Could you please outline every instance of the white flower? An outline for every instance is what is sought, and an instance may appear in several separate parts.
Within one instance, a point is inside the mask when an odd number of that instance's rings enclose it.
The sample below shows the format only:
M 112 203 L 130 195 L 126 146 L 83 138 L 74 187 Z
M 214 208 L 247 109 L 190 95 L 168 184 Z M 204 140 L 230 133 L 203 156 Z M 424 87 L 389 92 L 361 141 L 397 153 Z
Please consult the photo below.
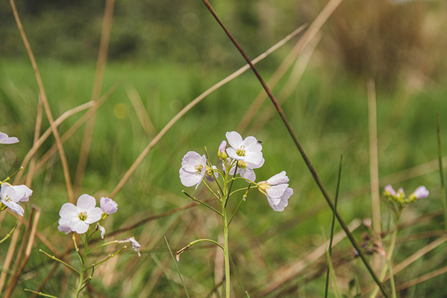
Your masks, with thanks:
M 0 144 L 13 144 L 19 142 L 19 140 L 15 137 L 8 137 L 8 135 L 0 132 Z
M 104 213 L 108 214 L 108 215 L 112 214 L 116 212 L 118 208 L 118 204 L 114 201 L 111 199 L 106 197 L 102 197 L 100 200 L 100 207 Z
M 140 258 L 141 255 L 139 251 L 140 247 L 141 247 L 139 243 L 136 241 L 134 237 L 129 237 L 131 238 L 121 239 L 123 240 L 118 240 L 118 243 L 124 243 L 131 242 L 133 248 L 137 253 Z
M 72 231 L 70 227 L 70 221 L 66 220 L 68 219 L 60 218 L 58 222 L 59 226 L 58 225 L 58 230 L 65 233 L 66 234 L 70 233 Z
M 183 185 L 188 187 L 196 185 L 196 189 L 203 179 L 206 172 L 206 159 L 205 155 L 201 156 L 196 152 L 190 151 L 182 158 L 182 166 L 179 171 L 180 180 Z
M 96 207 L 96 201 L 94 197 L 84 194 L 79 197 L 76 206 L 71 203 L 67 203 L 62 206 L 59 215 L 62 217 L 59 221 L 59 225 L 58 229 L 67 233 L 67 226 L 74 232 L 81 234 L 85 233 L 88 229 L 90 224 L 94 223 L 100 220 L 103 212 L 100 207 Z
M 17 185 L 15 186 L 11 186 L 14 190 L 17 196 L 20 197 L 19 201 L 24 202 L 30 201 L 29 200 L 29 198 L 32 194 L 34 192 L 25 185 Z
M 251 136 L 248 137 L 243 140 L 240 134 L 234 131 L 230 132 L 226 132 L 226 136 L 231 147 L 226 149 L 228 156 L 236 160 L 240 160 L 244 162 L 256 165 L 260 164 L 263 158 L 262 155 L 262 147 L 255 137 Z
M 101 238 L 104 239 L 105 232 L 105 228 L 102 226 L 98 224 L 98 227 L 101 232 Z
M 280 173 L 275 175 L 266 181 L 259 182 L 258 184 L 259 190 L 267 196 L 268 202 L 274 211 L 283 211 L 288 204 L 288 200 L 293 193 L 293 188 L 288 188 L 288 184 L 289 180 L 287 176 L 285 170 Z
M 7 183 L 3 183 L 1 187 L 0 194 L 0 199 L 2 204 L 3 204 L 19 215 L 23 217 L 24 210 L 20 205 L 19 203 L 22 197 L 20 193 L 18 195 L 15 190 L 11 185 Z
M 237 171 L 241 176 L 242 177 L 249 180 L 254 181 L 256 180 L 256 176 L 253 170 L 262 167 L 265 161 L 263 157 L 261 161 L 258 165 L 242 161 L 238 161 L 237 167 L 238 165 Z M 233 167 L 230 171 L 230 175 L 234 175 L 234 171 L 235 167 Z

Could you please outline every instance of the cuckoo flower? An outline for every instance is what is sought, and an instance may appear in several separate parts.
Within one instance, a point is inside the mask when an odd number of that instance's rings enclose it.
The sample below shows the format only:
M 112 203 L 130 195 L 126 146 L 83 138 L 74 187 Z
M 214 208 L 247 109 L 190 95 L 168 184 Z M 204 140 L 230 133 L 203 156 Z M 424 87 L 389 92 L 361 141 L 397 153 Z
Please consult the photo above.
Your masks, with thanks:
M 223 160 L 226 160 L 228 156 L 227 155 L 225 151 L 226 147 L 227 144 L 225 140 L 223 141 L 222 141 L 219 147 L 218 152 L 218 157 Z
M 242 161 L 238 161 L 237 166 L 237 173 L 238 173 L 244 178 L 249 180 L 254 181 L 256 180 L 256 176 L 253 170 L 262 167 L 264 163 L 264 158 L 262 158 L 261 162 L 257 165 L 250 163 Z M 234 167 L 230 170 L 230 174 L 233 175 L 234 173 L 235 167 Z
M 293 189 L 288 187 L 289 178 L 286 176 L 286 172 L 282 171 L 281 173 L 275 175 L 266 181 L 259 182 L 258 185 L 260 191 L 266 195 L 269 203 L 273 210 L 278 211 L 283 211 L 288 204 L 288 200 L 293 193 Z
M 59 213 L 61 217 L 58 228 L 59 230 L 67 233 L 67 226 L 74 232 L 81 234 L 85 233 L 88 229 L 90 224 L 94 223 L 100 220 L 103 212 L 100 207 L 96 207 L 96 201 L 94 197 L 84 194 L 79 197 L 76 206 L 70 203 L 67 203 L 62 206 Z
M 102 197 L 100 200 L 100 207 L 105 214 L 109 215 L 115 213 L 118 209 L 118 204 L 114 201 L 111 199 L 106 197 Z
M 19 203 L 22 197 L 20 193 L 18 194 L 15 190 L 11 185 L 7 183 L 3 183 L 1 187 L 0 194 L 0 199 L 2 204 L 9 208 L 16 213 L 21 216 L 23 216 L 24 210 L 20 205 Z
M 19 140 L 15 137 L 8 137 L 8 135 L 4 133 L 0 132 L 0 144 L 13 144 L 19 142 Z
M 182 158 L 182 166 L 179 171 L 180 178 L 183 185 L 189 187 L 196 185 L 196 189 L 201 182 L 205 175 L 206 171 L 206 159 L 205 155 L 201 156 L 196 152 L 190 151 Z
M 141 255 L 139 251 L 140 247 L 141 247 L 139 243 L 136 241 L 134 237 L 129 237 L 131 238 L 121 239 L 123 240 L 118 240 L 118 243 L 124 243 L 131 242 L 133 248 L 137 253 L 140 258 Z
M 240 160 L 244 162 L 249 163 L 256 165 L 260 164 L 263 158 L 262 155 L 262 147 L 255 137 L 251 136 L 248 137 L 243 140 L 240 134 L 234 131 L 230 132 L 226 132 L 226 136 L 231 147 L 226 149 L 227 155 L 236 160 Z
M 425 186 L 419 186 L 410 196 L 410 197 L 414 196 L 417 199 L 422 199 L 426 198 L 429 194 L 429 192 L 426 188 Z

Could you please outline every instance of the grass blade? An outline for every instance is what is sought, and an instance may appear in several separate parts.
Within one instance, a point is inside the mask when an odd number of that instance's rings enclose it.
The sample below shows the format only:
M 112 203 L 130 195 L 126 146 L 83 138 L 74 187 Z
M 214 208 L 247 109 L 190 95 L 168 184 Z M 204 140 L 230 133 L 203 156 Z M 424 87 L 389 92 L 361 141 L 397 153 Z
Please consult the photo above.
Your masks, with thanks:
M 186 295 L 188 298 L 190 297 L 188 292 L 181 275 L 178 267 L 177 262 L 174 256 L 167 240 L 166 237 L 164 237 L 165 241 L 171 256 L 174 262 L 177 272 L 182 284 L 185 291 Z
M 447 233 L 447 206 L 445 189 L 445 185 L 443 169 L 442 157 L 441 148 L 440 126 L 440 122 L 439 113 L 437 113 L 437 131 L 438 149 L 439 169 L 440 173 L 441 185 L 441 194 L 443 202 L 444 210 L 444 216 L 445 230 Z

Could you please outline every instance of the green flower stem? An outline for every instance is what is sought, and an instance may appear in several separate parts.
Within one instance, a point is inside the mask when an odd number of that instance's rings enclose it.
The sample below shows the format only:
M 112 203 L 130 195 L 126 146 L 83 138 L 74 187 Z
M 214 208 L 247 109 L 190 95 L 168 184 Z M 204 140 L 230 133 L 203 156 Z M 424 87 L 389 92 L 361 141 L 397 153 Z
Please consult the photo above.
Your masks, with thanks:
M 231 181 L 230 185 L 228 189 L 225 186 L 225 188 L 227 192 L 225 198 L 225 203 L 223 209 L 225 209 L 229 200 L 229 198 L 231 191 L 233 183 L 235 179 L 236 174 L 237 174 L 238 165 L 236 162 L 236 164 L 233 176 L 231 180 Z M 226 179 L 227 177 L 229 175 L 226 175 Z M 228 186 L 228 184 L 225 185 Z
M 225 268 L 225 272 L 226 292 L 226 298 L 230 298 L 230 271 L 229 252 L 228 245 L 229 231 L 227 221 L 227 213 L 225 208 L 223 208 L 222 213 L 222 218 L 224 229 L 224 252 Z
M 237 206 L 233 214 L 228 223 L 228 227 L 229 226 L 233 219 L 241 204 L 244 200 L 244 199 L 246 196 L 244 195 Z
M 17 226 L 18 223 L 16 223 L 16 224 L 8 234 L 1 240 L 0 239 L 0 243 L 1 243 L 8 239 L 12 234 Z
M 208 189 L 216 198 L 220 200 L 220 198 L 210 187 L 206 182 L 204 178 L 202 181 L 203 183 Z
M 44 254 L 48 257 L 59 262 L 67 267 L 71 269 L 79 275 L 80 275 L 79 271 L 70 265 L 57 258 L 56 257 L 51 255 L 47 253 L 41 249 L 39 249 L 39 253 L 40 252 Z
M 398 227 L 398 222 L 400 218 L 403 209 L 400 209 L 396 216 L 396 218 L 395 225 L 390 244 L 390 247 L 387 253 L 387 261 L 384 265 L 381 272 L 379 277 L 380 281 L 383 281 L 385 276 L 388 269 L 388 265 L 392 266 L 391 265 L 392 255 L 394 250 L 397 237 Z M 379 290 L 378 286 L 377 288 L 376 286 L 370 298 L 375 298 Z
M 109 254 L 108 257 L 101 261 L 86 268 L 85 267 L 85 271 L 90 270 L 88 269 L 93 269 L 101 265 L 108 260 L 112 258 L 118 254 L 122 251 L 127 248 L 127 246 L 123 246 L 123 247 L 114 253 L 113 254 Z M 92 274 L 93 276 L 93 271 Z
M 23 167 L 20 167 L 19 169 L 10 176 L 8 177 L 0 183 L 0 185 L 8 181 L 16 175 L 19 171 L 23 170 Z
M 82 258 L 81 266 L 81 270 L 79 275 L 79 279 L 77 289 L 75 294 L 75 298 L 78 298 L 80 293 L 84 287 L 84 277 L 86 269 L 85 265 L 86 261 L 86 258 L 88 250 L 88 233 L 89 231 L 88 230 L 85 234 L 85 238 L 84 240 L 82 234 L 80 237 L 84 244 Z
M 446 197 L 445 186 L 444 173 L 443 169 L 441 144 L 440 129 L 440 124 L 439 113 L 437 113 L 437 130 L 438 148 L 438 152 L 439 168 L 440 172 L 441 188 L 441 194 L 443 202 L 444 212 L 445 231 L 447 232 L 447 206 Z
M 215 171 L 212 166 L 209 156 L 206 145 L 205 147 L 205 151 L 206 155 L 209 168 L 212 172 L 214 179 L 216 183 L 217 184 L 220 191 L 222 194 L 222 189 L 219 182 L 218 182 L 217 178 L 214 173 Z
M 203 205 L 212 210 L 218 214 L 222 216 L 222 213 L 217 210 L 209 205 L 199 200 L 194 197 L 193 197 L 184 191 L 182 191 L 183 193 L 194 201 L 195 201 Z
M 45 297 L 58 298 L 58 297 L 42 293 L 43 292 L 39 292 L 27 289 L 24 289 L 25 291 L 33 293 L 38 295 L 41 296 Z
M 104 243 L 94 248 L 87 253 L 89 254 L 95 250 L 100 248 L 111 244 L 115 244 L 119 243 L 119 240 L 115 240 L 113 241 L 109 241 L 111 242 Z
M 187 245 L 189 246 L 187 247 L 190 247 L 195 244 L 200 242 L 204 242 L 204 241 L 213 243 L 220 247 L 223 251 L 224 249 L 224 247 L 222 245 L 215 241 L 210 239 L 200 239 L 193 241 Z
M 392 298 L 396 298 L 396 291 L 394 279 L 394 276 L 391 262 L 388 259 L 389 266 L 390 282 L 391 286 L 391 290 Z

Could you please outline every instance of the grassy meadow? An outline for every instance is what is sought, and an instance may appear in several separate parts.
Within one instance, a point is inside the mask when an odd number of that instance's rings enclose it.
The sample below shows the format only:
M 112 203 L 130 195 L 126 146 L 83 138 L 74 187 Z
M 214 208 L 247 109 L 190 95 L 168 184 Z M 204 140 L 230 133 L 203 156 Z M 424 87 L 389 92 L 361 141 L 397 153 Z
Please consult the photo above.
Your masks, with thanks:
M 192 203 L 182 189 L 203 200 L 210 196 L 203 184 L 196 190 L 184 187 L 178 179 L 182 158 L 189 150 L 204 154 L 205 145 L 214 164 L 220 166 L 216 152 L 227 131 L 237 130 L 243 137 L 252 135 L 262 142 L 265 165 L 256 171 L 257 180 L 265 180 L 282 171 L 286 171 L 294 192 L 284 212 L 273 212 L 264 195 L 255 190 L 250 191 L 235 217 L 230 230 L 232 297 L 246 297 L 245 290 L 252 297 L 324 297 L 327 261 L 323 243 L 329 238 L 332 214 L 282 122 L 268 98 L 243 132 L 238 129 L 262 88 L 250 69 L 243 74 L 210 94 L 177 121 L 152 149 L 114 198 L 119 206 L 118 212 L 108 218 L 105 224 L 107 234 L 140 221 Z M 367 80 L 350 72 L 339 62 L 324 58 L 327 53 L 323 46 L 317 47 L 300 79 L 294 77 L 291 68 L 273 89 L 275 96 L 290 82 L 293 87 L 282 107 L 327 190 L 334 198 L 341 154 L 343 162 L 338 210 L 360 244 L 367 229 L 361 222 L 371 216 L 370 166 Z M 143 150 L 171 119 L 196 97 L 243 65 L 242 60 L 233 61 L 234 67 L 216 67 L 206 63 L 182 63 L 163 58 L 160 62 L 112 61 L 106 65 L 101 95 L 115 85 L 116 89 L 97 111 L 83 184 L 75 187 L 75 198 L 84 193 L 99 198 L 110 194 Z M 404 208 L 392 264 L 399 265 L 420 249 L 444 237 L 443 205 L 439 174 L 436 127 L 436 113 L 440 115 L 443 155 L 447 153 L 447 85 L 445 76 L 419 84 L 402 75 L 389 87 L 380 80 L 376 83 L 378 164 L 380 195 L 385 185 L 392 184 L 395 189 L 403 187 L 408 195 L 422 184 L 431 192 L 427 198 Z M 220 218 L 201 205 L 150 220 L 130 230 L 114 235 L 112 240 L 135 236 L 141 245 L 141 258 L 130 247 L 99 268 L 82 297 L 186 297 L 164 238 L 175 252 L 197 238 L 223 239 Z M 0 58 L 0 131 L 19 138 L 19 144 L 1 146 L 0 154 L 0 177 L 6 177 L 18 169 L 32 146 L 39 100 L 39 90 L 32 67 L 25 55 L 15 59 Z M 67 111 L 91 101 L 96 61 L 69 62 L 48 57 L 38 58 L 37 62 L 54 119 Z M 33 204 L 42 210 L 37 231 L 50 242 L 60 255 L 71 242 L 71 237 L 57 230 L 60 207 L 69 201 L 60 159 L 57 153 L 35 170 L 30 188 L 34 191 L 29 203 L 23 204 L 26 220 Z M 222 297 L 223 255 L 214 245 L 197 244 L 182 254 L 178 267 L 191 297 Z M 398 297 L 445 297 L 444 273 L 414 283 L 417 278 L 447 267 L 446 245 L 442 244 L 422 254 L 394 274 Z M 343 238 L 334 246 L 332 260 L 338 286 L 331 283 L 329 297 L 354 297 L 357 293 L 369 298 L 365 289 L 373 282 L 359 259 L 352 257 L 352 247 L 337 223 L 334 230 Z M 36 238 L 30 257 L 11 297 L 30 297 L 23 289 L 38 290 L 56 263 L 38 251 L 51 251 L 42 241 Z M 59 297 L 72 297 L 76 281 L 74 274 L 60 265 L 41 291 Z M 64 144 L 71 180 L 74 184 L 85 127 L 85 123 Z M 294 44 L 289 43 L 256 66 L 267 82 Z M 381 200 L 382 230 L 391 234 L 394 225 L 388 205 Z M 0 264 L 7 276 L 5 288 L 15 261 L 6 269 L 3 261 L 11 248 L 11 239 L 0 244 Z M 58 129 L 62 137 L 89 109 L 85 109 L 65 119 Z M 11 230 L 17 219 L 2 211 L 0 232 L 1 238 Z M 52 134 L 36 152 L 36 164 L 56 142 Z M 97 250 L 91 258 L 103 259 L 114 247 Z M 77 265 L 76 252 L 72 250 L 64 259 Z M 50 127 L 44 112 L 40 135 Z M 229 208 L 233 211 L 241 195 L 230 199 Z M 14 184 L 24 184 L 29 168 L 25 168 L 22 178 Z M 367 256 L 371 264 L 384 257 Z M 388 234 L 383 240 L 385 251 L 391 238 Z M 18 237 L 15 255 L 24 239 Z

